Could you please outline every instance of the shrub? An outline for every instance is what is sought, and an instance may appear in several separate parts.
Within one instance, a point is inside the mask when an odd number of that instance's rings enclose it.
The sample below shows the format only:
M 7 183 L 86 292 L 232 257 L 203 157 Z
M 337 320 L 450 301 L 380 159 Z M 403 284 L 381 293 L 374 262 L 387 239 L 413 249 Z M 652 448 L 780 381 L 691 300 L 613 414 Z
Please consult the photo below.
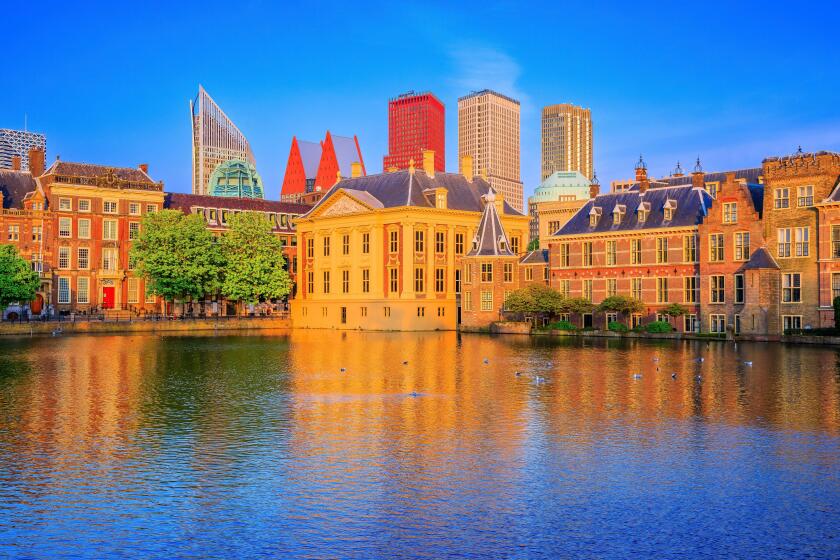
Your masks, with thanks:
M 644 325 L 640 323 L 641 324 L 639 324 L 632 328 L 632 332 L 640 333 L 645 332 L 645 325 Z
M 611 321 L 608 325 L 608 330 L 614 332 L 622 333 L 626 333 L 629 331 L 629 327 L 626 324 L 615 321 Z
M 577 327 L 570 322 L 566 321 L 560 321 L 553 323 L 546 326 L 546 329 L 550 330 L 573 331 L 578 330 Z
M 663 321 L 654 321 L 645 325 L 645 330 L 649 333 L 664 333 L 671 332 L 673 329 L 670 323 Z

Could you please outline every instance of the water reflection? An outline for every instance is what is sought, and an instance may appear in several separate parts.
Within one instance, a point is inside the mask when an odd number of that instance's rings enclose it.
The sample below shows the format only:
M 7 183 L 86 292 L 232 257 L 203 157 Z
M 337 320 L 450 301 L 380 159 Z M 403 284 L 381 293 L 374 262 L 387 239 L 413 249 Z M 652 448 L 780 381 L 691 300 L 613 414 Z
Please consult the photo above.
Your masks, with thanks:
M 830 530 L 840 511 L 838 460 L 840 453 L 840 369 L 837 351 L 822 348 L 692 342 L 579 341 L 520 337 L 459 336 L 455 333 L 398 334 L 299 331 L 251 336 L 103 336 L 0 340 L 0 556 L 185 556 L 438 557 L 446 555 L 529 557 L 540 551 L 570 556 L 701 555 L 710 542 L 725 555 L 778 556 L 790 551 L 831 550 Z

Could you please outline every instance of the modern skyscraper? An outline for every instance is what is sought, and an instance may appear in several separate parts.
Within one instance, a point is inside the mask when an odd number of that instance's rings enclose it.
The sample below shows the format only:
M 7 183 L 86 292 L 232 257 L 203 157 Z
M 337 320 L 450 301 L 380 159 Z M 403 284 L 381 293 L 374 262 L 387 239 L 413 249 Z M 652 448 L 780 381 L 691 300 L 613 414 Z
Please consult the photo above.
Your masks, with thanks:
M 13 167 L 12 158 L 18 155 L 21 159 L 21 170 L 25 171 L 29 170 L 29 152 L 31 148 L 38 148 L 42 150 L 46 153 L 46 139 L 45 135 L 32 132 L 8 129 L 0 129 L 0 169 L 7 169 Z
M 474 168 L 480 174 L 486 174 L 489 183 L 497 193 L 501 193 L 506 201 L 519 212 L 524 212 L 523 186 L 520 174 L 520 102 L 490 90 L 482 90 L 458 99 L 459 143 L 459 162 L 463 162 L 463 156 L 472 156 Z
M 383 171 L 408 169 L 411 158 L 418 166 L 422 160 L 423 150 L 435 150 L 435 171 L 445 172 L 445 107 L 435 95 L 429 92 L 421 93 L 408 92 L 390 100 L 388 108 L 389 138 L 389 154 L 383 158 Z
M 559 171 L 578 171 L 589 179 L 593 178 L 594 170 L 593 163 L 591 111 L 571 104 L 560 104 L 544 107 L 542 111 L 542 154 L 541 177 L 543 181 L 553 173 Z
M 253 154 L 246 138 L 207 93 L 200 84 L 196 99 L 190 101 L 190 105 L 193 134 L 193 179 L 192 190 L 194 194 L 208 194 L 208 181 L 218 165 L 231 160 L 241 160 L 255 166 Z

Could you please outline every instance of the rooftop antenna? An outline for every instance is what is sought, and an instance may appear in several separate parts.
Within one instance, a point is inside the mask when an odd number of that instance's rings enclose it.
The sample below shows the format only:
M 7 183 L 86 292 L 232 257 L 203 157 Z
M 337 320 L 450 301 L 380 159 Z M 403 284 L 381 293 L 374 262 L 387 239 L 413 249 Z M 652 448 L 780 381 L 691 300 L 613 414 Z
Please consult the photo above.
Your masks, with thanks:
M 24 132 L 27 132 L 28 130 L 28 115 L 26 112 L 24 115 Z

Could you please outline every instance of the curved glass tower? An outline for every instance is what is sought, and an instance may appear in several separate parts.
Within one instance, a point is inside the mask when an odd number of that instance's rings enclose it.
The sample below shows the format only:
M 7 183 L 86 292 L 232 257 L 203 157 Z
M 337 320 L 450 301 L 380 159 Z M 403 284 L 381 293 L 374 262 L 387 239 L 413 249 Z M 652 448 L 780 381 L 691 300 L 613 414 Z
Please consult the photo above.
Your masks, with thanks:
M 252 164 L 241 160 L 232 160 L 219 164 L 213 172 L 208 182 L 208 193 L 212 196 L 249 198 L 264 198 L 264 190 L 261 178 Z

